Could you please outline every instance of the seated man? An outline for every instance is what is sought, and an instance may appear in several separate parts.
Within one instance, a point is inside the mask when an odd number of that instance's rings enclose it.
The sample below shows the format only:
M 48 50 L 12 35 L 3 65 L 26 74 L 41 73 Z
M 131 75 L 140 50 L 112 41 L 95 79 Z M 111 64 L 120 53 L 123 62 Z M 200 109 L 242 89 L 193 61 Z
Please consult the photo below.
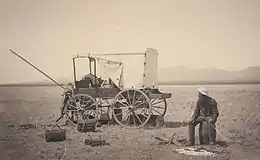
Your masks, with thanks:
M 185 145 L 190 146 L 196 145 L 195 144 L 195 129 L 196 125 L 200 123 L 205 120 L 211 125 L 209 132 L 211 133 L 215 133 L 215 124 L 219 115 L 218 109 L 217 107 L 217 103 L 214 99 L 209 96 L 208 91 L 204 88 L 200 88 L 198 89 L 199 93 L 198 96 L 197 105 L 192 116 L 190 121 L 188 122 L 189 124 L 188 129 L 189 127 L 189 143 Z M 216 138 L 213 134 L 209 134 L 209 142 L 210 144 L 214 144 L 215 142 L 215 138 Z

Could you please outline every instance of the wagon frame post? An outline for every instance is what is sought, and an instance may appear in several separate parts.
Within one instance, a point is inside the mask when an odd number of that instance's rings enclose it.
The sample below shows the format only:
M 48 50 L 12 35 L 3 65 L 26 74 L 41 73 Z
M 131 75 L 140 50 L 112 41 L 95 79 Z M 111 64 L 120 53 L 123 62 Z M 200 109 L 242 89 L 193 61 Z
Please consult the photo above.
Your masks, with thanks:
M 74 83 L 76 86 L 76 70 L 75 57 L 71 58 L 73 59 L 73 73 Z

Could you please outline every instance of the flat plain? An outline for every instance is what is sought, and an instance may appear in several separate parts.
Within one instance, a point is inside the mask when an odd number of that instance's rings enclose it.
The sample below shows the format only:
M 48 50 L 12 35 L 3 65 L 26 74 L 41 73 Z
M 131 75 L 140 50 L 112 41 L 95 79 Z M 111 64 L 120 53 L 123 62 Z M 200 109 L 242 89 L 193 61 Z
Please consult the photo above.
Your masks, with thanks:
M 44 133 L 45 127 L 59 117 L 62 90 L 57 87 L 0 87 L 0 135 L 1 139 L 0 144 L 0 151 L 1 159 L 6 160 L 11 160 L 21 159 L 25 160 L 46 159 L 58 159 L 59 155 L 66 147 L 66 153 L 63 159 L 103 159 L 107 160 L 122 159 L 131 159 L 135 160 L 144 159 L 164 160 L 173 159 L 213 159 L 209 157 L 189 156 L 184 155 L 174 152 L 176 146 L 172 145 L 158 145 L 152 136 L 160 136 L 171 137 L 174 132 L 179 136 L 188 137 L 187 127 L 151 129 L 139 129 L 129 130 L 116 125 L 114 126 L 101 126 L 102 132 L 95 133 L 93 136 L 101 136 L 108 141 L 111 145 L 100 147 L 91 147 L 84 145 L 83 139 L 88 135 L 82 133 L 78 133 L 75 127 L 69 125 L 64 128 L 67 130 L 67 140 L 59 143 L 45 143 L 44 138 Z M 217 126 L 219 133 L 217 139 L 222 141 L 225 140 L 230 145 L 227 147 L 228 153 L 221 157 L 215 157 L 214 159 L 250 159 L 250 160 L 259 159 L 260 153 L 260 85 L 210 85 L 205 87 L 209 89 L 210 95 L 217 100 L 220 114 L 218 119 Z M 164 119 L 167 121 L 177 122 L 187 120 L 191 114 L 194 108 L 197 97 L 197 86 L 176 86 L 160 86 L 160 91 L 172 93 L 172 98 L 168 100 L 168 109 Z M 18 129 L 19 124 L 36 124 L 36 128 L 24 130 Z

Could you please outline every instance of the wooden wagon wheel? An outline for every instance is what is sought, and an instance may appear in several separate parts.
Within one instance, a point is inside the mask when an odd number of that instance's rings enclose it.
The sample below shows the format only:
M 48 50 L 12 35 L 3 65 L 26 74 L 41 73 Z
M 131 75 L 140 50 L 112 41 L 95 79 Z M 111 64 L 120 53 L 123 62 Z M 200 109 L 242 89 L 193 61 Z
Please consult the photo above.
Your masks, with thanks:
M 73 96 L 67 101 L 67 103 L 65 109 L 65 114 L 68 120 L 74 124 L 78 124 L 79 119 L 80 120 L 87 119 L 97 119 L 98 113 L 98 107 L 96 102 L 94 98 L 93 98 L 87 94 L 77 94 Z
M 151 104 L 150 100 L 146 94 L 142 91 L 137 89 L 127 89 L 129 90 L 124 90 L 119 92 L 115 98 L 113 103 L 112 104 L 112 111 L 113 117 L 119 125 L 120 125 L 127 128 L 140 128 L 144 126 L 147 123 L 151 116 Z
M 155 115 L 159 115 L 163 117 L 166 113 L 167 109 L 167 104 L 166 99 L 164 99 L 152 98 L 151 100 L 152 110 L 152 114 Z

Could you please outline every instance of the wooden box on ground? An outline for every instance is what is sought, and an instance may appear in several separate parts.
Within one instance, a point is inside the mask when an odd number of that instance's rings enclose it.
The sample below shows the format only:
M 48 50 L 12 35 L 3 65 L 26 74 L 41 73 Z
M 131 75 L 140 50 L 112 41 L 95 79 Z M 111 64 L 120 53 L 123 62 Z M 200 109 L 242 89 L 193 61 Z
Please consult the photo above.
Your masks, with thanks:
M 46 129 L 45 132 L 45 141 L 48 142 L 57 142 L 66 140 L 66 131 L 65 129 L 61 129 L 58 125 L 57 128 L 58 129 L 54 129 L 56 126 L 52 127 L 50 130 Z
M 108 144 L 104 138 L 103 140 L 103 136 L 99 135 L 89 135 L 88 136 L 86 139 L 85 137 L 84 144 L 87 145 L 94 147 L 99 146 L 109 145 L 109 142 Z

